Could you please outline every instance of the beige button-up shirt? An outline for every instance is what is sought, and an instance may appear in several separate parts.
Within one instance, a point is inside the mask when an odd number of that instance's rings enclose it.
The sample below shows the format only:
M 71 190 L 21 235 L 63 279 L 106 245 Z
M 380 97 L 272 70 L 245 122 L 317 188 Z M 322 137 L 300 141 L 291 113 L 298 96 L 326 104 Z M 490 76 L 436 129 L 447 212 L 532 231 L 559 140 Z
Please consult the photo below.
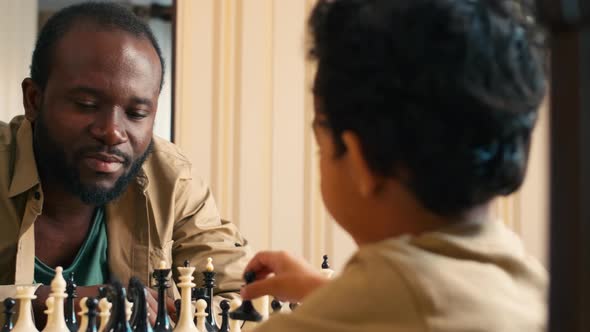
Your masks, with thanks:
M 204 270 L 207 257 L 212 257 L 215 266 L 217 286 L 216 293 L 239 290 L 242 280 L 241 276 L 250 256 L 250 250 L 245 239 L 239 234 L 235 226 L 229 222 L 221 220 L 212 195 L 207 185 L 191 173 L 191 164 L 175 145 L 158 138 L 154 138 L 154 150 L 143 166 L 141 173 L 121 197 L 106 206 L 106 221 L 108 241 L 108 262 L 111 276 L 126 283 L 131 276 L 138 276 L 147 286 L 151 283 L 150 274 L 163 260 L 171 267 L 181 266 L 186 259 L 200 271 Z M 29 284 L 33 282 L 35 249 L 34 228 L 36 219 L 43 209 L 43 190 L 39 179 L 34 155 L 31 123 L 19 115 L 8 124 L 0 122 L 0 284 Z M 202 287 L 199 273 L 195 282 Z

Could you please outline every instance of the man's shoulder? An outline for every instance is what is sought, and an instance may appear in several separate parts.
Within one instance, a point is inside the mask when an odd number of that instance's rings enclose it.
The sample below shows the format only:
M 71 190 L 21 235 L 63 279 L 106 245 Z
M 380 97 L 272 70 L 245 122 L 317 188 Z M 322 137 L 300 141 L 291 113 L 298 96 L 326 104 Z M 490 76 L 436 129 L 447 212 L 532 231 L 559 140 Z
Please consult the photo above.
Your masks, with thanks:
M 190 178 L 192 165 L 188 158 L 184 155 L 179 147 L 172 143 L 161 138 L 154 136 L 152 153 L 146 161 L 143 168 L 150 181 L 170 180 L 174 182 L 180 178 Z
M 17 132 L 25 118 L 21 115 L 22 116 L 17 116 L 13 118 L 10 122 L 6 123 L 7 122 L 0 121 L 0 151 L 6 151 L 15 143 L 16 137 Z

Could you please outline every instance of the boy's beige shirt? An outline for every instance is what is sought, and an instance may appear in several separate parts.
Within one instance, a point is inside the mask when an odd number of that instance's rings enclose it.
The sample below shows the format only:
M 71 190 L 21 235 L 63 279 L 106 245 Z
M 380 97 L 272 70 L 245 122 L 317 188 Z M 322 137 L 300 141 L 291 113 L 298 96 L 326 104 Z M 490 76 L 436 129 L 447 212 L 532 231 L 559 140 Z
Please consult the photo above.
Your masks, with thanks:
M 242 273 L 251 255 L 249 247 L 234 225 L 220 219 L 217 208 L 207 185 L 191 174 L 191 164 L 174 145 L 154 137 L 154 150 L 143 166 L 140 174 L 120 198 L 106 206 L 106 219 L 108 242 L 108 262 L 111 275 L 125 283 L 134 275 L 148 286 L 151 272 L 162 260 L 172 267 L 182 266 L 187 259 L 200 271 L 204 270 L 207 257 L 212 257 L 217 271 L 217 293 L 227 291 L 238 291 L 242 282 Z M 0 123 L 0 284 L 30 284 L 33 280 L 35 251 L 34 232 L 34 223 L 43 206 L 43 192 L 39 180 L 33 151 L 31 123 L 21 116 L 13 119 L 10 124 Z M 5 287 L 0 290 L 0 297 L 11 295 L 15 290 Z M 200 285 L 202 280 L 194 280 Z
M 309 296 L 294 313 L 277 315 L 258 327 L 254 332 L 301 332 L 305 331 L 346 332 L 452 332 L 537 332 L 546 330 L 546 310 L 547 272 L 534 258 L 526 254 L 518 237 L 501 222 L 486 222 L 451 226 L 444 229 L 415 237 L 405 236 L 390 239 L 360 248 L 347 265 L 341 276 Z

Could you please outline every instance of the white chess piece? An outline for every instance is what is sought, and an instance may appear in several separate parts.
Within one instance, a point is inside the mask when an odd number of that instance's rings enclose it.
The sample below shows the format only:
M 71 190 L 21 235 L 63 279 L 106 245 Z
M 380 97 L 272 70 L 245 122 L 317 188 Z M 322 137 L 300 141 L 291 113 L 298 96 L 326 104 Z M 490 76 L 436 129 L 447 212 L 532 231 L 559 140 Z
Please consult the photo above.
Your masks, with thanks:
M 53 318 L 53 315 L 52 315 L 54 308 L 54 298 L 50 296 L 46 299 L 45 303 L 47 308 L 44 312 L 47 318 L 46 323 L 47 324 L 49 324 L 51 319 Z
M 264 321 L 268 320 L 270 311 L 269 301 L 269 296 L 262 296 L 260 297 L 252 300 L 252 303 L 257 311 L 262 315 Z
M 55 270 L 56 273 L 54 278 L 51 283 L 51 292 L 50 296 L 54 298 L 54 308 L 51 321 L 46 326 L 43 330 L 43 332 L 69 332 L 68 328 L 65 321 L 64 310 L 64 299 L 67 298 L 67 294 L 65 292 L 67 283 L 66 282 L 62 275 L 63 271 L 62 267 L 58 266 Z
M 86 332 L 86 331 L 88 324 L 88 318 L 87 314 L 88 312 L 87 301 L 88 297 L 85 297 L 81 298 L 79 303 L 81 311 L 77 314 L 80 316 L 80 323 L 79 327 L 78 332 Z
M 230 331 L 231 332 L 241 332 L 241 326 L 242 322 L 243 321 L 230 319 L 229 327 Z M 241 307 L 242 301 L 239 299 L 232 299 L 230 303 L 230 312 L 232 312 L 236 310 L 240 305 Z
M 209 257 L 207 259 L 206 271 L 209 272 L 213 272 L 214 270 L 214 265 L 212 263 L 212 259 L 213 258 Z
M 206 318 L 208 315 L 206 312 L 207 302 L 202 299 L 198 299 L 196 303 L 196 310 L 195 317 L 197 317 L 197 330 L 200 332 L 207 332 L 205 323 L 206 322 Z
M 179 319 L 174 331 L 183 332 L 198 332 L 197 328 L 194 323 L 194 310 L 191 303 L 192 297 L 192 287 L 197 286 L 191 281 L 194 279 L 193 274 L 195 270 L 195 267 L 178 267 L 180 283 L 178 285 L 181 289 L 181 306 Z
M 126 299 L 125 302 L 125 306 L 126 320 L 129 321 L 130 321 L 131 316 L 133 311 L 133 308 L 134 304 L 130 302 Z
M 104 332 L 105 329 L 107 324 L 110 317 L 110 312 L 112 305 L 106 298 L 102 298 L 99 302 L 99 309 L 100 325 L 98 331 L 99 332 Z
M 19 312 L 18 319 L 12 331 L 15 332 L 38 332 L 34 323 L 32 316 L 32 310 L 31 301 L 37 297 L 34 295 L 36 288 L 32 286 L 18 286 L 16 290 L 16 294 L 15 298 L 19 301 Z

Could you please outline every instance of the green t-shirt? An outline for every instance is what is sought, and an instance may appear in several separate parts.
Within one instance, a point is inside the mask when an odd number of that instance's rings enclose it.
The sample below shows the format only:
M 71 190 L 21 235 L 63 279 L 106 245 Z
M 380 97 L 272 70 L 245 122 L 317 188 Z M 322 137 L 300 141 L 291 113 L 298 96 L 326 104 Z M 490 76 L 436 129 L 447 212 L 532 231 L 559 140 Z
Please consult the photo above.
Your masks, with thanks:
M 96 209 L 92 226 L 87 237 L 71 265 L 63 270 L 64 278 L 68 278 L 71 272 L 74 272 L 74 277 L 75 283 L 79 286 L 88 286 L 108 283 L 109 279 L 107 256 L 107 235 L 105 221 L 105 215 L 103 207 Z M 49 286 L 55 275 L 55 270 L 45 264 L 35 257 L 34 277 L 36 283 L 41 283 Z

